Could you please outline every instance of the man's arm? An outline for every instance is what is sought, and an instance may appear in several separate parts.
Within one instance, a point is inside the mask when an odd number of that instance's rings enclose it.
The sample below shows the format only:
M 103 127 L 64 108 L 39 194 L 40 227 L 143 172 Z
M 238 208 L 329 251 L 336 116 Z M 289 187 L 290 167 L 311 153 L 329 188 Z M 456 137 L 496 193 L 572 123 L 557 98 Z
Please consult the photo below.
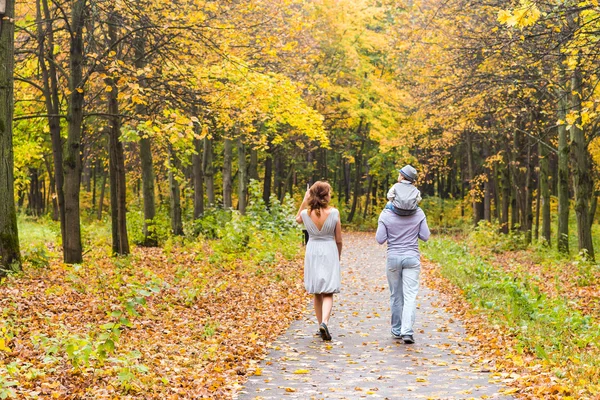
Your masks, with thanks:
M 426 241 L 429 239 L 430 235 L 430 231 L 427 223 L 426 216 L 420 223 L 419 232 L 418 236 L 421 240 Z
M 382 244 L 386 242 L 388 238 L 388 234 L 386 225 L 385 224 L 382 219 L 383 212 L 386 212 L 384 211 L 383 210 L 379 217 L 378 223 L 378 227 L 376 233 L 376 239 L 379 244 Z

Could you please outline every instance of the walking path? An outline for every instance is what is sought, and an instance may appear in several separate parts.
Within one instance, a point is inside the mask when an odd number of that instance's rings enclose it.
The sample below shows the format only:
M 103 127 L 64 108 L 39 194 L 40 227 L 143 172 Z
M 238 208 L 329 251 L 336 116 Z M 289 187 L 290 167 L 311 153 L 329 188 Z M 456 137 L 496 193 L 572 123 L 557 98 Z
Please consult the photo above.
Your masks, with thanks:
M 385 248 L 376 244 L 373 233 L 344 233 L 344 247 L 342 259 L 342 292 L 334 298 L 334 310 L 329 325 L 333 340 L 325 343 L 316 335 L 317 325 L 310 306 L 304 318 L 293 323 L 285 334 L 272 344 L 270 353 L 260 364 L 260 372 L 250 378 L 238 395 L 237 399 L 358 399 L 362 398 L 385 399 L 434 399 L 507 398 L 499 393 L 501 387 L 489 382 L 492 378 L 472 354 L 461 325 L 442 309 L 435 307 L 437 293 L 427 289 L 422 282 L 418 298 L 417 320 L 415 326 L 415 345 L 406 345 L 390 336 L 389 292 L 385 272 Z

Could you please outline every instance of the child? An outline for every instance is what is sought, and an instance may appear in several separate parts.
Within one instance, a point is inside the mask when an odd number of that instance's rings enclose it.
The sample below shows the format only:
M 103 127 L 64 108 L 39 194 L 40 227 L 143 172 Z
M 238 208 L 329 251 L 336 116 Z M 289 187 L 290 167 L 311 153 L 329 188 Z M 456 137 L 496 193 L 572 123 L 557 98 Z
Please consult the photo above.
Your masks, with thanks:
M 392 186 L 388 192 L 387 197 L 389 201 L 385 208 L 391 210 L 395 213 L 401 216 L 406 216 L 413 215 L 416 211 L 421 200 L 420 192 L 413 184 L 417 177 L 417 172 L 415 168 L 410 165 L 407 165 L 399 170 L 398 182 Z

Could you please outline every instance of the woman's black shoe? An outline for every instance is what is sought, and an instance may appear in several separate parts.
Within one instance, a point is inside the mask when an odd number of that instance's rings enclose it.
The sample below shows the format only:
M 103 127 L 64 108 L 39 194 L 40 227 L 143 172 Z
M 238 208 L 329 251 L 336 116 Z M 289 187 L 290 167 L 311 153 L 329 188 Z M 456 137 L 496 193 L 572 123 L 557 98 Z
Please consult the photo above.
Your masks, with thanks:
M 330 341 L 332 338 L 330 334 L 326 324 L 322 322 L 319 329 L 321 337 L 324 341 Z

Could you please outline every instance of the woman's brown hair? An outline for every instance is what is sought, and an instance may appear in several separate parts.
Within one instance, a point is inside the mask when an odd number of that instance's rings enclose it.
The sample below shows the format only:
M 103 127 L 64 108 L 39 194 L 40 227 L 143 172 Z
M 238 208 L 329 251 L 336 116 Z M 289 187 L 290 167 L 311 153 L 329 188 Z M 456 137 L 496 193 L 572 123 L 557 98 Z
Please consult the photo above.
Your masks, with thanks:
M 314 210 L 317 216 L 320 217 L 320 212 L 322 208 L 327 208 L 329 201 L 326 197 L 331 191 L 331 187 L 328 182 L 321 181 L 317 181 L 310 187 L 309 192 L 310 196 L 308 200 L 308 206 L 309 212 Z

